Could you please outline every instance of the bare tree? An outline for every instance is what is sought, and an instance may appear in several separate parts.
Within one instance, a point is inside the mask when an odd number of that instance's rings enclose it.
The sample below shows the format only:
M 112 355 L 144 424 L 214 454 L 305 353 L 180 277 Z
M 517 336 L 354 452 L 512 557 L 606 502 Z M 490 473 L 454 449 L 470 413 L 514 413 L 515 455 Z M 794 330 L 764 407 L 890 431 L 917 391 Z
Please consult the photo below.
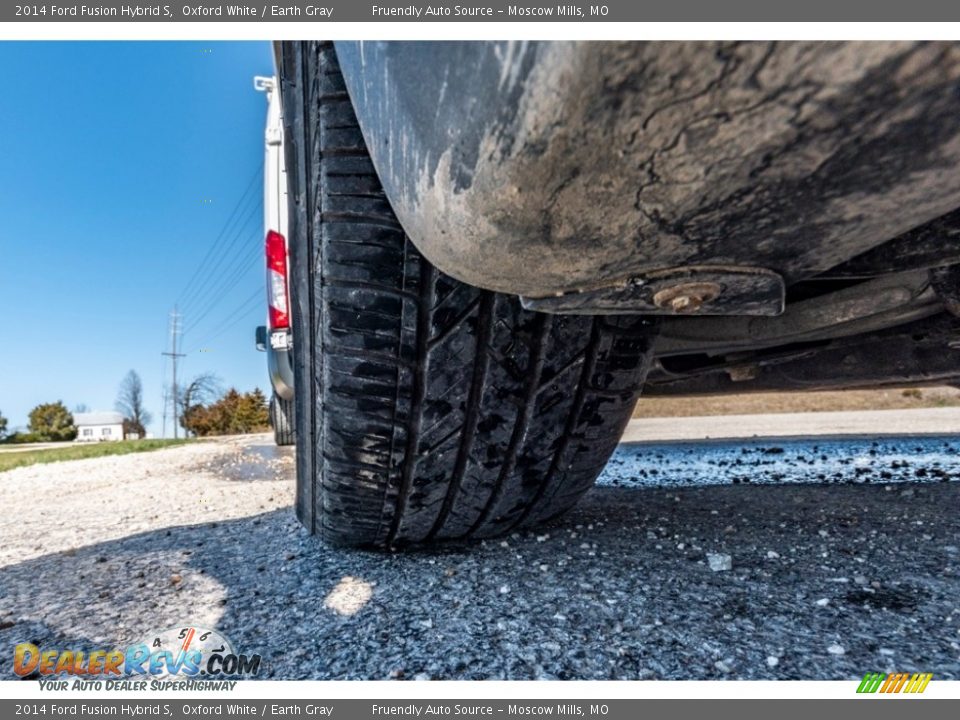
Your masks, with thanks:
M 186 430 L 190 431 L 184 423 L 184 419 L 196 408 L 215 400 L 222 394 L 219 378 L 214 373 L 202 373 L 186 384 L 179 388 L 176 394 L 177 422 Z
M 144 408 L 144 399 L 142 383 L 140 377 L 135 370 L 130 370 L 121 383 L 115 405 L 116 409 L 124 415 L 124 433 L 136 433 L 143 437 L 146 433 L 146 427 L 150 422 L 153 416 Z

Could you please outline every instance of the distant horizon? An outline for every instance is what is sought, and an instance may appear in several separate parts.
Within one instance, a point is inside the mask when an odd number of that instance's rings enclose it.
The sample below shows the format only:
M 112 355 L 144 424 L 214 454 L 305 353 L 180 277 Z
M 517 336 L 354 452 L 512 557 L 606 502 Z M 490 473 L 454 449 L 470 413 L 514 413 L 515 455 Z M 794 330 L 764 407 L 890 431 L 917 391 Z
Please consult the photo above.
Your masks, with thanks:
M 91 411 L 112 412 L 120 383 L 130 369 L 142 377 L 152 436 L 163 436 L 162 397 L 172 378 L 168 359 L 160 353 L 170 351 L 169 316 L 177 302 L 183 315 L 178 351 L 187 353 L 178 366 L 178 380 L 187 380 L 205 371 L 217 374 L 224 388 L 269 391 L 265 356 L 254 349 L 254 328 L 264 320 L 262 241 L 262 164 L 266 98 L 252 87 L 254 75 L 272 75 L 272 55 L 268 42 L 7 42 L 0 44 L 0 62 L 25 71 L 9 73 L 5 90 L 14 111 L 0 115 L 0 136 L 10 138 L 0 170 L 0 214 L 4 219 L 5 262 L 0 269 L 0 291 L 9 308 L 20 308 L 12 340 L 0 355 L 0 412 L 8 421 L 8 433 L 27 429 L 29 411 L 40 403 L 62 401 L 70 411 L 83 404 Z M 165 435 L 173 436 L 170 416 Z
M 63 404 L 74 418 L 79 414 L 94 414 L 109 413 L 124 416 L 123 412 L 112 406 L 108 408 L 103 408 L 88 406 L 84 409 L 80 409 L 84 404 L 71 406 L 59 399 L 52 399 L 39 401 L 26 412 L 28 413 L 39 405 L 59 402 Z M 269 379 L 265 383 L 247 388 L 242 388 L 231 385 L 223 385 L 217 396 L 217 400 L 233 390 L 241 394 L 253 393 L 258 390 L 269 400 L 270 396 L 264 386 L 269 386 Z M 7 438 L 15 433 L 29 433 L 29 420 L 19 425 L 14 424 L 0 406 L 0 414 L 8 420 L 6 431 Z M 147 425 L 148 430 L 146 437 L 162 437 L 159 433 L 155 434 L 149 429 L 156 425 L 163 427 L 162 418 L 158 418 L 152 408 L 148 406 L 147 410 L 151 413 L 152 419 Z M 173 430 L 168 412 L 167 437 L 173 437 Z M 179 433 L 182 435 L 184 428 L 178 424 Z

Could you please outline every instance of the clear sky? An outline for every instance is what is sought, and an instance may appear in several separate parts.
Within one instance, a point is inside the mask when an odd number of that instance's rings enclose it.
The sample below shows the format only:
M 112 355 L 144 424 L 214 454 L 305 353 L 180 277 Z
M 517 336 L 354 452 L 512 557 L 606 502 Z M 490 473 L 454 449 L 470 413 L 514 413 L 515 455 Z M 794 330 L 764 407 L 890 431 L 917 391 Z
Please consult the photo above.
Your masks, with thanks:
M 179 372 L 188 378 L 205 371 L 217 373 L 224 386 L 269 388 L 264 355 L 254 350 L 254 327 L 263 322 L 262 185 L 254 176 L 262 167 L 266 97 L 253 89 L 253 76 L 273 74 L 269 43 L 0 42 L 0 63 L 5 75 L 0 106 L 0 299 L 6 338 L 0 345 L 0 410 L 13 429 L 27 424 L 27 412 L 38 403 L 61 400 L 71 409 L 83 403 L 93 410 L 113 410 L 119 383 L 130 368 L 140 372 L 153 422 L 150 430 L 159 436 L 163 382 L 169 383 L 169 364 L 159 353 L 169 348 L 169 313 L 179 300 L 183 316 L 185 358 Z M 215 241 L 220 249 L 207 258 Z

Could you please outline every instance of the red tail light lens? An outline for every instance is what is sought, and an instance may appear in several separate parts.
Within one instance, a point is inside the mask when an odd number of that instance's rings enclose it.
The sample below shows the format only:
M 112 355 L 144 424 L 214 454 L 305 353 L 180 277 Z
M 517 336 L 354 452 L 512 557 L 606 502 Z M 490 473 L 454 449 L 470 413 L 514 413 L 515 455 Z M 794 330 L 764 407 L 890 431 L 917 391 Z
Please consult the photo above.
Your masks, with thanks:
M 271 329 L 289 329 L 290 322 L 287 257 L 286 242 L 284 236 L 272 230 L 267 233 L 265 246 L 267 274 L 267 287 L 269 310 L 269 321 Z

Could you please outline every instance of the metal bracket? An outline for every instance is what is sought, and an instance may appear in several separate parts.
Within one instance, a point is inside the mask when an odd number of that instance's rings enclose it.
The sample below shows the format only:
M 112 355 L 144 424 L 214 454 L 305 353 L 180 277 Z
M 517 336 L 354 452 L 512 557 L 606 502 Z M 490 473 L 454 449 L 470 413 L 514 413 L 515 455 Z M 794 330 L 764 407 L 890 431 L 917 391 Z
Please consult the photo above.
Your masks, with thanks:
M 715 266 L 687 266 L 647 272 L 598 287 L 567 292 L 551 296 L 534 298 L 521 296 L 523 308 L 547 313 L 570 314 L 626 314 L 720 316 L 776 316 L 784 311 L 785 284 L 779 274 L 764 268 Z
M 255 76 L 253 79 L 254 89 L 259 92 L 265 92 L 272 91 L 276 86 L 276 77 L 260 76 Z
M 275 127 L 267 127 L 265 131 L 265 142 L 269 145 L 279 145 L 282 143 L 283 135 L 283 129 L 280 127 L 273 126 Z
M 952 315 L 960 317 L 960 265 L 953 265 L 946 267 L 938 268 L 931 273 L 932 286 L 937 294 L 943 301 L 946 308 Z

